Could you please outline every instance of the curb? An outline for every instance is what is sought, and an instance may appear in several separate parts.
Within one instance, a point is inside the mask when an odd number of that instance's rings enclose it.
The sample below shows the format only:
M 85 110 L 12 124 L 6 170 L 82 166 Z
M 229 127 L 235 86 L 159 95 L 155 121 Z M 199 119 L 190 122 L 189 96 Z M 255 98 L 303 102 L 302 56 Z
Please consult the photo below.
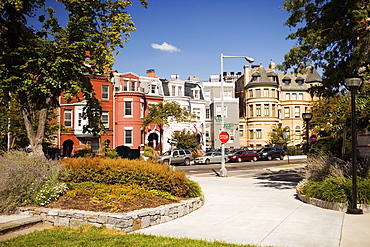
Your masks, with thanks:
M 316 206 L 321 208 L 333 210 L 342 212 L 346 212 L 348 207 L 348 205 L 343 203 L 333 203 L 314 198 L 309 198 L 304 195 L 297 193 L 296 196 L 298 199 L 305 203 Z M 358 208 L 363 210 L 363 213 L 370 213 L 370 205 L 358 204 Z

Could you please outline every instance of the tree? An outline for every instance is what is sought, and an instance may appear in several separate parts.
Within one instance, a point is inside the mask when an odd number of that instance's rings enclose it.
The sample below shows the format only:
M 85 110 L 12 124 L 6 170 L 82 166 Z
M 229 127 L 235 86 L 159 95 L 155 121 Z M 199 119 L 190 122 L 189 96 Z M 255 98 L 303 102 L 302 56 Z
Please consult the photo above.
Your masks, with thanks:
M 172 134 L 172 138 L 177 140 L 178 141 L 177 148 L 182 149 L 188 149 L 194 152 L 195 151 L 199 150 L 199 144 L 197 141 L 197 134 L 193 133 L 193 134 L 188 131 L 183 130 L 180 132 L 175 132 Z
M 324 94 L 336 93 L 343 84 L 346 77 L 360 74 L 365 76 L 365 79 L 369 79 L 370 69 L 369 65 L 370 45 L 369 39 L 370 17 L 369 19 L 370 8 L 369 1 L 356 0 L 284 0 L 284 9 L 291 13 L 285 24 L 292 29 L 296 29 L 296 31 L 287 36 L 287 39 L 297 40 L 297 45 L 292 48 L 285 56 L 285 60 L 280 68 L 287 70 L 290 68 L 297 67 L 300 63 L 311 64 L 324 70 L 323 76 L 324 86 L 314 88 Z
M 268 133 L 269 139 L 270 137 L 269 144 L 271 145 L 285 147 L 290 142 L 289 127 L 282 127 L 280 123 L 279 125 L 274 126 L 272 130 Z
M 163 128 L 164 126 L 168 126 L 170 122 L 190 122 L 194 116 L 186 109 L 182 107 L 175 101 L 171 101 L 164 104 L 161 102 L 157 104 L 150 104 L 148 113 L 143 119 L 143 123 L 142 127 L 144 128 L 152 124 L 157 124 L 160 130 L 160 152 L 162 155 L 162 150 Z
M 103 1 L 98 0 L 86 1 L 78 0 L 74 1 L 64 0 L 57 1 L 65 6 L 62 15 L 68 16 L 66 24 L 61 24 L 57 17 L 56 11 L 51 7 L 46 7 L 47 0 L 10 0 L 0 2 L 0 86 L 5 96 L 5 101 L 9 101 L 10 96 L 18 101 L 29 141 L 35 155 L 43 155 L 42 144 L 45 134 L 45 127 L 48 112 L 58 107 L 58 98 L 63 94 L 69 99 L 81 91 L 88 103 L 83 111 L 93 125 L 88 127 L 93 134 L 99 132 L 99 125 L 100 115 L 95 113 L 99 106 L 94 94 L 88 75 L 104 74 L 109 75 L 114 60 L 113 54 L 118 47 L 123 47 L 123 42 L 122 35 L 129 36 L 129 32 L 135 30 L 131 17 L 125 10 L 128 5 L 132 5 L 132 1 L 127 0 Z M 146 0 L 140 0 L 141 4 L 146 8 Z M 86 59 L 85 52 L 91 55 Z M 34 27 L 40 25 L 39 29 Z

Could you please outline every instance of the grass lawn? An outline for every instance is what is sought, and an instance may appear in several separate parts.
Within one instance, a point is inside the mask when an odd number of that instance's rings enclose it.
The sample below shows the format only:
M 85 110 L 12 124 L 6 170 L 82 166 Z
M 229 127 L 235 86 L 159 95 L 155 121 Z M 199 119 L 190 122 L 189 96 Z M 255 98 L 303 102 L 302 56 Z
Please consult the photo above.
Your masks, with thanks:
M 87 226 L 83 226 L 78 228 L 57 227 L 50 229 L 35 232 L 8 240 L 0 242 L 0 247 L 6 246 L 23 247 L 43 246 L 64 247 L 112 247 L 119 247 L 121 246 L 136 247 L 161 246 L 186 247 L 218 246 L 222 247 L 241 246 L 247 246 L 252 247 L 256 245 L 238 245 L 219 242 L 210 242 L 198 240 L 186 239 L 180 239 L 165 237 L 157 237 L 148 235 L 136 234 L 127 234 L 110 229 Z

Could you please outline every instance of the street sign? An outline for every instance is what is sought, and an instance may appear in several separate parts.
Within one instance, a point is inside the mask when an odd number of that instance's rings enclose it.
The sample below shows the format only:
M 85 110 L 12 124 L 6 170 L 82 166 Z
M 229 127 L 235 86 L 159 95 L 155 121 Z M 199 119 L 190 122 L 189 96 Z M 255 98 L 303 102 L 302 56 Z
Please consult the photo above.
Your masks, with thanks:
M 220 139 L 221 143 L 225 143 L 228 142 L 229 138 L 229 134 L 225 131 L 221 131 L 219 135 L 219 141 Z
M 215 116 L 214 118 L 216 122 L 221 122 L 222 118 L 221 116 Z
M 224 128 L 229 129 L 233 128 L 234 124 L 232 123 L 225 123 L 224 126 Z
M 313 134 L 313 135 L 310 136 L 309 140 L 310 144 L 316 144 L 317 142 L 317 136 Z

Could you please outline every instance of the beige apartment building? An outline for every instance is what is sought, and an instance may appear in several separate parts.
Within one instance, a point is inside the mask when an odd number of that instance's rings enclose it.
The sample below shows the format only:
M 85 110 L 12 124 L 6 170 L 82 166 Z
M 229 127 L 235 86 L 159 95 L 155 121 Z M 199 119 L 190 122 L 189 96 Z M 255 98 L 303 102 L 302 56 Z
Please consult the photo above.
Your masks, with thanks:
M 290 136 L 291 141 L 288 145 L 299 146 L 303 144 L 304 122 L 302 119 L 302 113 L 309 112 L 311 104 L 315 99 L 308 93 L 308 89 L 314 85 L 322 82 L 322 78 L 314 68 L 302 66 L 298 69 L 299 73 L 275 73 L 275 64 L 271 61 L 269 68 L 265 68 L 261 65 L 244 66 L 244 74 L 235 83 L 235 95 L 239 100 L 239 135 L 241 147 L 251 147 L 256 150 L 269 145 L 269 133 L 275 126 L 280 125 L 289 129 L 288 135 Z

